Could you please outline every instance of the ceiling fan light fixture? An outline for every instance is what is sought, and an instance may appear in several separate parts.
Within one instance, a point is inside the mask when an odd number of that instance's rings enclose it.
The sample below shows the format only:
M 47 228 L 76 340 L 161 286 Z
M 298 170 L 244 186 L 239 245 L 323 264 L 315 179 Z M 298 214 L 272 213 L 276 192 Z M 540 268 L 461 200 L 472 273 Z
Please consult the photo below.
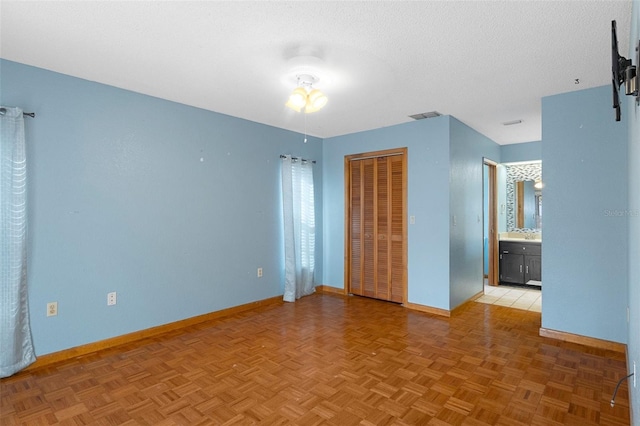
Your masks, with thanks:
M 301 112 L 303 108 L 305 113 L 310 113 L 318 111 L 325 106 L 328 100 L 326 96 L 319 90 L 312 87 L 313 83 L 318 81 L 317 77 L 312 75 L 302 74 L 297 76 L 298 86 L 293 91 L 285 105 L 297 112 Z
M 318 111 L 326 105 L 328 101 L 327 97 L 321 91 L 317 89 L 313 89 L 309 93 L 307 97 L 307 101 L 305 109 L 305 113 L 309 113 Z
M 304 107 L 307 101 L 307 94 L 306 90 L 302 87 L 297 87 L 291 94 L 287 103 L 287 106 L 297 108 L 298 112 L 302 107 Z
M 296 112 L 301 112 L 301 107 L 299 107 L 295 105 L 290 101 L 289 101 L 284 105 L 287 107 L 295 111 Z

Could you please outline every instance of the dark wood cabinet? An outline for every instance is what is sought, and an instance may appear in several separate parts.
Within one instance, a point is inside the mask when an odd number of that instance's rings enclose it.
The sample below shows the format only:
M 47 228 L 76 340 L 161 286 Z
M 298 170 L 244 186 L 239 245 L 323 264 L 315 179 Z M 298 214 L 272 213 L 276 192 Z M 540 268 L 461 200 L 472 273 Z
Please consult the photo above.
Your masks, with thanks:
M 524 266 L 523 261 L 523 255 L 519 254 L 501 253 L 500 258 L 500 282 L 523 283 L 524 276 L 523 275 Z
M 500 241 L 499 249 L 500 253 L 500 282 L 505 283 L 526 284 L 532 281 L 541 282 L 541 243 L 537 242 L 528 242 Z
M 525 263 L 525 284 L 532 280 L 537 281 L 542 281 L 541 270 L 541 255 L 525 255 L 524 259 Z

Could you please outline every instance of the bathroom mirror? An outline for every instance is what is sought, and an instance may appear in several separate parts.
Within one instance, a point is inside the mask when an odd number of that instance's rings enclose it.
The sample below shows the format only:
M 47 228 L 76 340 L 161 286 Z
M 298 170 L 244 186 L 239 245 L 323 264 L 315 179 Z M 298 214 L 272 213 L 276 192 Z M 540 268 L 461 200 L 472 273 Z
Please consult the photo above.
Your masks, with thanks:
M 532 180 L 515 181 L 516 228 L 531 229 L 541 229 L 542 215 L 542 197 L 541 188 L 537 188 L 536 182 Z
M 535 188 L 535 184 L 542 182 L 542 165 L 540 161 L 532 161 L 534 162 L 510 163 L 505 163 L 506 174 L 505 178 L 506 190 L 506 228 L 508 232 L 540 232 L 542 225 L 542 188 Z

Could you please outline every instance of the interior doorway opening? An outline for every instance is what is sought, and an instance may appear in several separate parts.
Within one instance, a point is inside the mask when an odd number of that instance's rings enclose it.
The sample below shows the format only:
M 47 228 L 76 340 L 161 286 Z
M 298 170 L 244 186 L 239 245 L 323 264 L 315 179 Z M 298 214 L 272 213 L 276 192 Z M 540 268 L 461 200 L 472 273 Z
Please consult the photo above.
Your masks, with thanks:
M 489 159 L 485 158 L 483 161 L 483 188 L 484 234 L 484 274 L 488 285 L 497 286 L 499 273 L 498 264 L 498 247 L 497 192 L 497 163 Z

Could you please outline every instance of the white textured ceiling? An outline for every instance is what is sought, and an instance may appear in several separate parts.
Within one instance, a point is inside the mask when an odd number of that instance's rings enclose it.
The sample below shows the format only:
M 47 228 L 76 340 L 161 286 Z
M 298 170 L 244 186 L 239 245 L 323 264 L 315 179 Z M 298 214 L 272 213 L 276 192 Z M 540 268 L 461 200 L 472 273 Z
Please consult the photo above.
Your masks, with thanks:
M 541 140 L 541 97 L 609 84 L 611 79 L 610 32 L 611 19 L 617 19 L 620 54 L 628 56 L 631 1 L 290 1 L 219 1 L 197 2 L 178 1 L 124 2 L 94 1 L 0 1 L 0 54 L 2 58 L 298 132 L 305 131 L 305 117 L 284 107 L 289 92 L 295 87 L 294 65 L 313 65 L 322 79 L 315 85 L 326 93 L 330 101 L 323 110 L 306 116 L 306 133 L 324 138 L 412 121 L 409 115 L 435 110 L 453 116 L 500 144 Z M 505 126 L 501 123 L 521 119 L 523 124 Z M 293 58 L 311 56 L 307 61 Z

